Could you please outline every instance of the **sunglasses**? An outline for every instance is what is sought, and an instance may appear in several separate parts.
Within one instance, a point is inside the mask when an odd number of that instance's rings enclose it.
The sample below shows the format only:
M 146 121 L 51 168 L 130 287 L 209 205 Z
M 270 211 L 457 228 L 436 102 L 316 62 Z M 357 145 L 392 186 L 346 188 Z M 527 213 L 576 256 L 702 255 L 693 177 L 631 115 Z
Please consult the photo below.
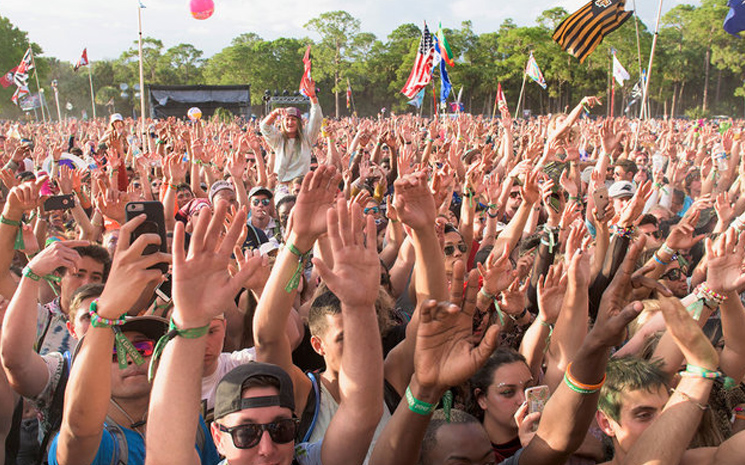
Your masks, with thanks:
M 520 191 L 512 191 L 514 192 L 510 192 L 509 197 L 512 198 L 520 198 L 522 197 Z
M 270 205 L 270 200 L 268 199 L 252 199 L 252 205 L 255 206 L 261 205 L 266 206 Z
M 446 256 L 449 256 L 454 254 L 456 246 L 452 245 L 448 245 L 444 247 L 444 252 Z M 457 245 L 458 250 L 462 253 L 465 253 L 467 249 L 467 246 L 463 243 L 462 242 Z
M 151 340 L 144 340 L 142 341 L 134 342 L 133 345 L 140 355 L 144 358 L 150 357 L 153 353 L 155 344 L 155 342 Z M 112 361 L 117 363 L 118 359 L 116 346 L 114 346 L 112 356 Z
M 379 213 L 380 209 L 379 206 L 376 206 L 372 207 L 364 208 L 363 213 L 364 211 L 364 214 L 372 213 L 375 214 Z
M 662 278 L 665 279 L 672 281 L 676 281 L 680 279 L 684 276 L 681 268 L 674 268 L 662 275 Z
M 278 420 L 265 424 L 260 424 L 250 423 L 229 428 L 217 423 L 218 428 L 221 432 L 230 433 L 234 446 L 239 449 L 249 449 L 254 447 L 259 444 L 264 431 L 268 432 L 273 442 L 277 444 L 285 444 L 294 441 L 296 430 L 299 420 L 291 418 Z

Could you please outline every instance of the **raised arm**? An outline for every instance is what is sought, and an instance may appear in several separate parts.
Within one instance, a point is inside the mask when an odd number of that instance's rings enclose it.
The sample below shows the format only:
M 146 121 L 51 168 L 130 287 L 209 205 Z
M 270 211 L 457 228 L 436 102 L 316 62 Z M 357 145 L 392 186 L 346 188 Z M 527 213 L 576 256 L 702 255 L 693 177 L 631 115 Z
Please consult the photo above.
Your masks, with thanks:
M 442 248 L 435 232 L 435 214 L 436 210 L 434 198 L 427 185 L 425 173 L 419 172 L 404 177 L 394 182 L 396 211 L 404 224 L 410 228 L 415 257 L 414 280 L 418 306 L 432 298 L 445 301 L 447 295 L 447 287 Z M 413 361 L 414 347 L 419 316 L 416 312 L 407 328 L 406 339 L 394 348 L 386 358 L 385 365 L 386 378 L 400 394 L 403 394 L 414 370 Z
M 109 408 L 111 396 L 111 368 L 114 343 L 114 331 L 109 327 L 98 327 L 92 324 L 78 353 L 66 387 L 63 416 L 56 452 L 57 461 L 62 465 L 91 464 L 98 450 L 103 431 L 103 424 Z M 163 273 L 158 269 L 149 269 L 152 265 L 171 260 L 169 256 L 160 252 L 143 256 L 142 252 L 148 244 L 159 244 L 159 236 L 155 234 L 143 234 L 129 246 L 130 238 L 135 228 L 145 220 L 145 215 L 141 215 L 122 226 L 115 256 L 107 284 L 97 304 L 97 313 L 100 317 L 111 320 L 119 319 L 134 305 L 145 288 L 161 278 Z
M 48 179 L 44 176 L 33 182 L 27 182 L 12 188 L 9 193 L 3 209 L 2 218 L 0 222 L 0 294 L 7 299 L 11 299 L 16 289 L 17 285 L 10 272 L 10 266 L 14 256 L 16 242 L 24 213 L 32 210 L 41 204 L 44 199 L 39 197 L 39 187 Z
M 37 315 L 37 295 L 42 282 L 38 277 L 45 277 L 61 267 L 67 268 L 69 273 L 74 273 L 80 262 L 80 256 L 72 247 L 89 245 L 88 241 L 68 241 L 64 242 L 55 242 L 43 250 L 33 258 L 26 268 L 30 273 L 25 271 L 20 283 L 6 311 L 3 326 L 4 330 L 0 342 L 0 352 L 2 356 L 2 363 L 11 386 L 20 394 L 28 398 L 33 398 L 39 395 L 48 383 L 49 375 L 45 362 L 35 350 Z
M 232 249 L 245 223 L 246 214 L 244 209 L 239 210 L 227 234 L 221 238 L 227 205 L 226 201 L 217 204 L 214 216 L 208 211 L 199 215 L 194 233 L 190 241 L 188 256 L 184 251 L 184 228 L 182 223 L 177 223 L 174 235 L 173 292 L 174 308 L 172 320 L 178 331 L 198 332 L 209 326 L 212 319 L 228 306 L 243 284 L 255 270 L 255 266 L 247 266 L 249 261 L 244 261 L 238 272 L 231 278 L 228 269 Z M 177 333 L 164 349 L 154 381 L 149 404 L 146 457 L 148 465 L 177 463 L 195 465 L 201 463 L 194 445 L 198 424 L 202 373 L 206 342 L 205 331 L 200 337 L 184 337 Z
M 320 275 L 329 288 L 340 299 L 343 318 L 344 347 L 339 375 L 340 402 L 338 411 L 334 415 L 324 436 L 321 455 L 323 463 L 327 465 L 353 465 L 362 463 L 366 455 L 383 410 L 383 367 L 381 339 L 377 331 L 370 331 L 377 326 L 375 307 L 379 285 L 379 263 L 375 239 L 376 227 L 372 216 L 366 216 L 366 226 L 363 232 L 364 220 L 360 205 L 352 203 L 350 212 L 344 199 L 338 199 L 335 208 L 327 211 L 327 225 L 333 259 L 332 268 L 320 259 L 313 259 Z
M 615 277 L 603 296 L 597 320 L 593 329 L 589 332 L 567 372 L 571 379 L 586 385 L 602 385 L 610 349 L 621 342 L 627 325 L 635 318 L 642 309 L 641 303 L 634 303 L 624 308 L 626 296 L 630 288 L 630 280 L 635 262 L 644 246 L 644 240 L 638 240 L 632 247 Z M 584 439 L 596 411 L 599 394 L 599 387 L 584 393 L 570 387 L 566 377 L 552 395 L 543 411 L 537 434 L 525 449 L 518 462 L 523 465 L 537 463 L 548 465 L 565 463 L 566 459 L 579 447 Z
M 480 344 L 475 348 L 469 340 L 472 333 L 472 323 L 478 289 L 478 273 L 474 270 L 470 273 L 464 299 L 463 284 L 464 267 L 459 261 L 454 268 L 450 301 L 458 304 L 429 300 L 421 308 L 421 321 L 418 329 L 415 356 L 415 373 L 407 388 L 414 400 L 401 402 L 377 441 L 369 465 L 409 465 L 418 463 L 422 441 L 433 411 L 425 412 L 412 407 L 415 401 L 436 405 L 448 387 L 460 385 L 473 375 L 496 348 L 499 329 L 496 325 L 489 328 Z
M 302 412 L 311 381 L 292 363 L 291 348 L 285 330 L 287 318 L 292 307 L 297 289 L 297 284 L 290 282 L 298 279 L 302 270 L 302 266 L 318 237 L 326 231 L 325 211 L 332 205 L 340 178 L 335 168 L 324 165 L 306 175 L 291 215 L 291 224 L 286 246 L 280 251 L 268 281 L 258 303 L 254 319 L 254 340 L 258 361 L 276 364 L 284 369 L 292 377 L 295 388 L 297 414 Z

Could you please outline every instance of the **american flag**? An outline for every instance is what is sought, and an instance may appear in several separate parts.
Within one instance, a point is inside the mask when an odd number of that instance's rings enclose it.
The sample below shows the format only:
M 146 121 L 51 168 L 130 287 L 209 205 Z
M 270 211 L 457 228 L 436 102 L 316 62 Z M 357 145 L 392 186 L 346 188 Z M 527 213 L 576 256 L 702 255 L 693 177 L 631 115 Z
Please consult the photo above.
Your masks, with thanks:
M 417 53 L 413 68 L 407 81 L 401 92 L 410 99 L 414 99 L 418 92 L 429 84 L 432 76 L 433 66 L 435 52 L 434 41 L 425 22 L 424 28 Z

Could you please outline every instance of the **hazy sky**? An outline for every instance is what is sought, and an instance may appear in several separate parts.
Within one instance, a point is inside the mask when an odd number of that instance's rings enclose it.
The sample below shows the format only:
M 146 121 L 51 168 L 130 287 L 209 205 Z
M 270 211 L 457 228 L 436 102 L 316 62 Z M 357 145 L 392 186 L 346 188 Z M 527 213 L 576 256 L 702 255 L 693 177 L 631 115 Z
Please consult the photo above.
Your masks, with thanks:
M 512 18 L 519 26 L 531 25 L 542 11 L 559 5 L 572 12 L 587 0 L 429 0 L 363 0 L 359 1 L 323 0 L 304 1 L 292 0 L 259 1 L 231 0 L 214 0 L 215 12 L 211 18 L 201 21 L 193 19 L 190 14 L 188 0 L 141 0 L 146 7 L 143 11 L 143 35 L 161 39 L 166 47 L 188 42 L 201 50 L 209 57 L 230 44 L 231 39 L 244 32 L 254 32 L 266 39 L 281 37 L 318 37 L 302 27 L 306 22 L 323 12 L 342 9 L 361 20 L 363 31 L 372 32 L 383 40 L 398 25 L 409 22 L 420 24 L 425 20 L 432 26 L 441 21 L 444 27 L 458 28 L 463 20 L 471 20 L 476 33 L 495 31 L 506 18 Z M 137 39 L 137 0 L 0 0 L 0 15 L 7 17 L 16 26 L 29 33 L 29 38 L 43 48 L 45 55 L 74 62 L 86 46 L 90 60 L 116 58 Z M 657 0 L 636 0 L 639 16 L 652 30 L 658 5 Z M 663 14 L 678 3 L 699 4 L 698 0 L 663 0 Z M 632 9 L 633 1 L 627 0 L 626 9 Z

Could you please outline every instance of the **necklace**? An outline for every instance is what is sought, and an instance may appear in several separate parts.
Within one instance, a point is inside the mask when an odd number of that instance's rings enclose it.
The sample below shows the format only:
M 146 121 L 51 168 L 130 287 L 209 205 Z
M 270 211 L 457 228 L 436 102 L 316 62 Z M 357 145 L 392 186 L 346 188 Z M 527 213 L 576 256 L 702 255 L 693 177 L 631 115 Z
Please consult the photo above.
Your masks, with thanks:
M 146 416 L 147 418 L 147 410 L 143 415 L 140 421 L 135 422 L 129 414 L 113 399 L 111 399 L 111 402 L 121 414 L 125 416 L 130 423 L 130 429 L 135 430 L 145 425 L 147 421 Z M 139 432 L 138 430 L 138 434 L 143 435 Z

